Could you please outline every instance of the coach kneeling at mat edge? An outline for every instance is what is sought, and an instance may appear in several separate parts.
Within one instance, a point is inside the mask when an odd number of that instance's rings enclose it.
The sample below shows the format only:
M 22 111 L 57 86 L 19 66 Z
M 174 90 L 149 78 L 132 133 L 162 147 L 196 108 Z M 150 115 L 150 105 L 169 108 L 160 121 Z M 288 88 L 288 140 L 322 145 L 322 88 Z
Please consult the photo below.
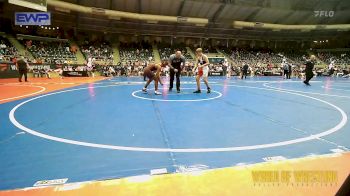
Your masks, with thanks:
M 185 66 L 185 58 L 181 53 L 181 51 L 176 51 L 176 53 L 171 55 L 169 58 L 169 62 L 168 65 L 170 68 L 170 82 L 169 91 L 171 91 L 173 87 L 174 76 L 176 73 L 176 83 L 177 93 L 180 93 L 180 77 L 182 68 Z

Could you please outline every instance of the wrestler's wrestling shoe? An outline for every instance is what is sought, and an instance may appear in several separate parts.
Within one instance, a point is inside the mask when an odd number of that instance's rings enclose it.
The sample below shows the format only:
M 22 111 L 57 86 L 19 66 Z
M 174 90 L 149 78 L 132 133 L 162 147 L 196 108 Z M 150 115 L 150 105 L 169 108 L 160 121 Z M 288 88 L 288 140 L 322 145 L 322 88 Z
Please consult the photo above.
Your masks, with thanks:
M 158 91 L 153 92 L 156 94 L 154 95 L 162 95 L 162 93 Z

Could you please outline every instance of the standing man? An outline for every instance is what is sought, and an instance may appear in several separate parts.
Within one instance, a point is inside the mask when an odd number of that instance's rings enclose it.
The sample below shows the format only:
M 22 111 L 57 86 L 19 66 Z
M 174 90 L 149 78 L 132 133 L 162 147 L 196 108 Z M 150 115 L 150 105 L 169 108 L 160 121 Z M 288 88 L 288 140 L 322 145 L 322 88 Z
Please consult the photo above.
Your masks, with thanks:
M 27 74 L 29 66 L 27 62 L 23 56 L 21 56 L 19 60 L 16 63 L 17 68 L 19 73 L 19 82 L 22 82 L 22 77 L 24 74 L 25 82 L 28 82 L 27 78 Z
M 211 93 L 211 89 L 209 86 L 208 80 L 209 68 L 209 61 L 207 56 L 203 54 L 202 49 L 203 48 L 197 48 L 196 51 L 196 64 L 193 71 L 194 72 L 195 72 L 197 68 L 196 84 L 197 82 L 197 90 L 192 93 L 201 93 L 200 82 L 200 78 L 203 77 L 203 80 L 207 88 L 207 93 Z
M 88 59 L 87 64 L 87 68 L 88 76 L 91 77 L 92 75 L 92 77 L 96 76 L 94 74 L 93 68 L 95 60 L 96 59 L 91 56 L 89 56 Z
M 316 59 L 315 55 L 311 55 L 310 58 L 311 59 L 306 59 L 305 66 L 306 66 L 305 69 L 305 74 L 306 78 L 304 82 L 306 85 L 310 86 L 309 82 L 313 77 L 314 76 L 313 71 L 314 66 Z
M 243 64 L 242 71 L 241 79 L 244 79 L 242 78 L 246 79 L 248 72 L 249 67 L 247 63 L 244 62 Z
M 230 78 L 232 73 L 232 67 L 231 63 L 227 63 L 228 67 L 227 65 L 227 78 Z
M 288 63 L 288 66 L 289 70 L 287 79 L 291 79 L 292 71 L 293 71 L 292 68 L 292 64 L 290 63 Z
M 283 57 L 282 64 L 283 74 L 283 78 L 288 79 L 289 69 L 289 67 L 286 59 L 284 58 Z
M 228 64 L 226 59 L 224 59 L 224 61 L 222 63 L 223 76 L 227 76 Z
M 328 76 L 333 76 L 335 69 L 335 60 L 330 59 L 332 60 L 331 61 L 328 67 Z
M 172 54 L 169 58 L 168 66 L 170 67 L 170 82 L 169 91 L 172 91 L 173 85 L 174 77 L 176 74 L 176 83 L 177 93 L 180 93 L 180 77 L 182 68 L 185 66 L 185 57 L 180 53 L 182 52 L 178 50 L 175 54 Z

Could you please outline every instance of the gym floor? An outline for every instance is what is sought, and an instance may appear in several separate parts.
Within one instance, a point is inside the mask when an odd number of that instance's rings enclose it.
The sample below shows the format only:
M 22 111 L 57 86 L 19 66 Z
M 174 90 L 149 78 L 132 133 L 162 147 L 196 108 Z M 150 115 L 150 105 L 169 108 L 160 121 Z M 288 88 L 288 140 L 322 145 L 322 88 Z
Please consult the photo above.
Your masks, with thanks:
M 269 161 L 291 159 L 343 152 L 348 152 L 350 148 L 350 126 L 348 122 L 348 116 L 350 112 L 350 79 L 321 77 L 313 79 L 310 86 L 306 86 L 298 79 L 284 80 L 280 77 L 262 77 L 245 79 L 213 77 L 209 79 L 213 92 L 207 95 L 202 83 L 203 92 L 199 94 L 192 94 L 195 89 L 195 78 L 181 78 L 182 93 L 168 92 L 167 83 L 162 88 L 163 95 L 153 95 L 153 83 L 149 87 L 149 92 L 143 94 L 140 90 L 144 83 L 142 78 L 121 78 L 89 79 L 83 80 L 78 78 L 52 79 L 34 79 L 29 83 L 17 83 L 13 80 L 0 80 L 0 156 L 1 190 L 32 187 L 37 181 L 68 178 L 68 182 L 76 182 L 117 178 L 149 174 L 151 170 L 165 168 L 168 173 L 228 167 L 238 165 L 245 165 Z

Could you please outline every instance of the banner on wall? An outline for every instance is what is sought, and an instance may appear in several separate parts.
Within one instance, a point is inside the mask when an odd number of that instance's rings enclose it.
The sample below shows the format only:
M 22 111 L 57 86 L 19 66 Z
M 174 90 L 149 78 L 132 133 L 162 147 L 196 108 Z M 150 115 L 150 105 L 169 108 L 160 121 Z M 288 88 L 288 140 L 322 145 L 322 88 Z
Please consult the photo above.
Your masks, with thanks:
M 88 75 L 87 71 L 63 71 L 63 76 L 68 77 L 88 77 Z
M 52 64 L 29 64 L 30 70 L 37 69 L 43 69 L 47 70 L 52 69 L 57 69 L 58 67 L 58 65 Z M 10 70 L 11 71 L 17 71 L 17 68 L 15 64 L 5 64 L 7 63 L 1 65 L 8 67 L 6 68 Z
M 49 12 L 16 12 L 15 15 L 15 25 L 29 25 L 42 26 L 47 25 L 47 26 L 51 25 L 51 13 Z
M 13 63 L 0 63 L 0 78 L 13 78 L 18 76 L 18 73 L 16 65 Z M 59 68 L 63 66 L 62 65 L 50 64 L 29 64 L 30 70 L 36 69 L 41 70 L 41 69 L 50 70 L 54 70 Z
M 86 70 L 79 70 L 75 68 L 81 67 L 85 67 L 87 65 L 69 64 L 71 65 L 51 64 L 35 64 L 29 63 L 29 74 L 34 69 L 40 70 L 44 69 L 45 70 L 55 70 L 61 68 L 64 70 L 62 74 L 66 76 L 77 77 L 87 77 L 88 75 Z M 18 77 L 18 73 L 17 68 L 15 64 L 11 62 L 7 62 L 9 63 L 0 63 L 0 78 L 13 78 Z
M 14 64 L 0 63 L 0 78 L 12 78 L 17 77 L 18 74 L 16 70 L 17 70 L 15 65 Z
M 223 76 L 223 72 L 221 71 L 210 71 L 209 74 L 209 76 Z

